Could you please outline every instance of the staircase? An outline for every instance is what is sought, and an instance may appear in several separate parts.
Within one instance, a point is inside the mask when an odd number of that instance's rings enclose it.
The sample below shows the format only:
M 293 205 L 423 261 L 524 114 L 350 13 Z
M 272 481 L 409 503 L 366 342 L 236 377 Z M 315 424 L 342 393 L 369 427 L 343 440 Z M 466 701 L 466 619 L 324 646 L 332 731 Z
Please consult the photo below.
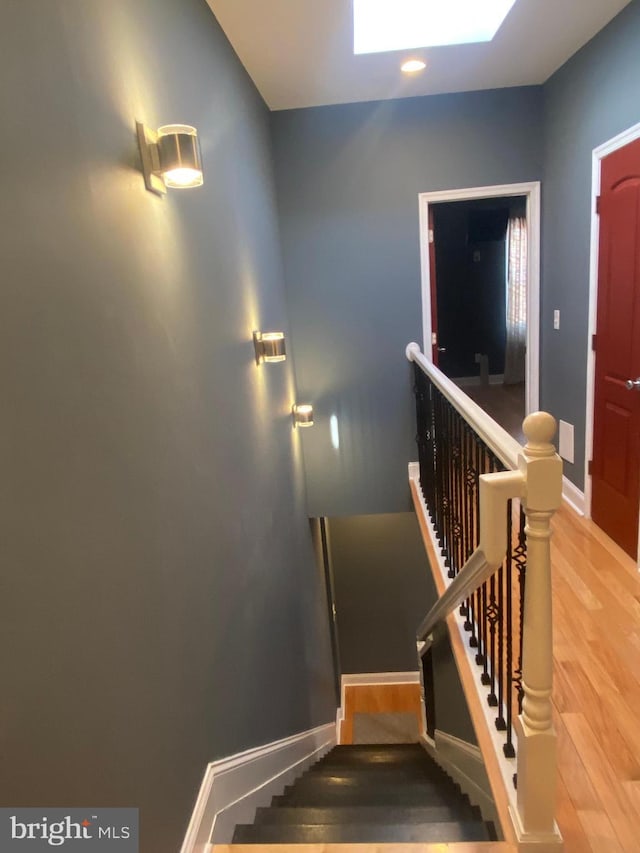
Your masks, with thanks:
M 280 796 L 273 797 L 271 807 L 257 809 L 254 825 L 237 825 L 233 838 L 234 844 L 369 843 L 434 843 L 468 841 L 488 841 L 497 839 L 493 825 L 483 821 L 479 809 L 471 806 L 468 799 L 446 773 L 437 766 L 419 744 L 337 746 L 304 774 Z

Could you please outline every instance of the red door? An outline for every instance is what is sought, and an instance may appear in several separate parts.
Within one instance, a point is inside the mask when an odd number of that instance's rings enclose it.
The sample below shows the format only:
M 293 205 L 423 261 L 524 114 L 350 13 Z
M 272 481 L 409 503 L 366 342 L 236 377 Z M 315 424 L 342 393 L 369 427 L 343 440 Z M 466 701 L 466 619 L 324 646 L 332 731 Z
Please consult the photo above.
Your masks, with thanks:
M 593 465 L 592 469 L 592 516 L 594 521 L 632 557 L 637 557 L 640 493 L 640 381 L 637 386 L 629 384 L 640 378 L 640 139 L 604 158 L 601 170 L 600 225 L 597 316 Z

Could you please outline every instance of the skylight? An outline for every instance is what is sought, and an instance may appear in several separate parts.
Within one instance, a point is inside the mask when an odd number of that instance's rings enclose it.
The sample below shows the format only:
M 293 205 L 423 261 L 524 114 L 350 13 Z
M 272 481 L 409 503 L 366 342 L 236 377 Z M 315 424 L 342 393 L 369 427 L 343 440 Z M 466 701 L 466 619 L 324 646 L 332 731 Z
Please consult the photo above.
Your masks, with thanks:
M 514 4 L 516 0 L 354 0 L 354 54 L 382 52 L 415 48 L 491 41 Z

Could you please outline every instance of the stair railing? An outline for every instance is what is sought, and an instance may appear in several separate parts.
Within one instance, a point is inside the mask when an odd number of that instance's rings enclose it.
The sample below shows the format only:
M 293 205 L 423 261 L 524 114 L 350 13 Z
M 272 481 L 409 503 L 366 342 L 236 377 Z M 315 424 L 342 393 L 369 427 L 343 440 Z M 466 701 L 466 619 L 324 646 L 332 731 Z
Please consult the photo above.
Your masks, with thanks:
M 541 844 L 557 851 L 562 842 L 555 820 L 556 738 L 552 722 L 552 610 L 550 550 L 550 520 L 562 501 L 562 463 L 552 443 L 557 426 L 552 416 L 540 411 L 524 419 L 525 447 L 521 446 L 421 353 L 418 344 L 408 344 L 406 355 L 414 364 L 419 465 L 410 467 L 410 473 L 431 538 L 441 560 L 447 586 L 418 629 L 418 647 L 425 663 L 436 636 L 436 628 L 459 607 L 461 630 L 466 633 L 484 692 L 482 700 L 493 710 L 495 731 L 503 733 L 502 753 L 498 761 L 504 781 L 513 827 L 519 842 Z M 425 665 L 425 683 L 433 677 Z

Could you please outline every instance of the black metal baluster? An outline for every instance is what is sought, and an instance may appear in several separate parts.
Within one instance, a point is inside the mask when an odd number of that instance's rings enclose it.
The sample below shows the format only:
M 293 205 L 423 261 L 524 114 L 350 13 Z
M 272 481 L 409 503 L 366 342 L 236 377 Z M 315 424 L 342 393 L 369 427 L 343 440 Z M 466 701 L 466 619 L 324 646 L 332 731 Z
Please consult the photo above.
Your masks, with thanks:
M 481 676 L 481 683 L 487 687 L 490 683 L 488 672 L 487 638 L 488 634 L 487 627 L 487 584 L 485 581 L 479 589 L 479 603 L 480 607 L 478 633 L 479 637 L 479 653 L 476 657 L 476 661 L 483 669 Z
M 488 646 L 487 663 L 488 667 L 490 691 L 487 698 L 488 704 L 492 707 L 496 707 L 498 704 L 495 687 L 496 683 L 496 629 L 498 622 L 499 614 L 496 597 L 496 576 L 494 573 L 489 580 L 487 611 L 487 618 L 489 639 Z
M 436 446 L 437 460 L 437 467 L 436 474 L 438 489 L 437 508 L 436 506 L 437 518 L 437 533 L 442 556 L 445 556 L 444 526 L 445 504 L 445 459 L 443 445 L 443 422 L 444 400 L 438 392 L 436 399 L 437 403 L 436 411 L 437 419 Z
M 508 548 L 506 566 L 506 686 L 506 718 L 505 722 L 506 742 L 503 747 L 505 757 L 510 758 L 515 757 L 515 750 L 513 744 L 513 735 L 512 731 L 514 698 L 513 689 L 513 592 L 512 582 L 513 560 L 512 501 L 508 502 Z
M 461 458 L 462 454 L 461 443 L 461 416 L 456 412 L 454 418 L 452 435 L 453 445 L 452 449 L 453 459 L 454 512 L 452 529 L 454 541 L 455 573 L 459 573 L 464 564 L 462 536 L 462 502 L 461 479 Z
M 470 431 L 466 422 L 463 422 L 462 429 L 462 449 L 461 470 L 463 494 L 463 510 L 464 562 L 468 559 L 471 553 L 469 549 L 471 538 L 471 489 L 469 481 L 470 457 Z M 464 628 L 468 631 L 471 629 L 470 616 L 471 605 L 470 598 L 467 598 L 460 608 L 460 612 L 465 618 Z
M 487 598 L 486 582 L 478 591 L 478 652 L 476 656 L 476 663 L 484 668 L 482 673 L 481 680 L 484 685 L 490 684 L 487 667 L 488 647 Z M 484 473 L 488 470 L 488 450 L 484 444 L 479 442 L 480 449 L 478 471 L 479 476 Z M 478 526 L 480 521 L 479 488 L 479 477 L 478 478 Z M 479 528 L 478 530 L 478 544 L 480 540 Z
M 446 552 L 445 565 L 448 569 L 448 577 L 452 579 L 455 577 L 455 570 L 453 565 L 452 552 L 452 526 L 453 504 L 452 473 L 452 451 L 451 434 L 452 408 L 448 402 L 446 404 L 446 438 L 444 445 L 446 456 L 446 519 L 445 530 Z
M 525 530 L 526 520 L 524 512 L 521 506 L 520 511 L 520 523 L 518 537 L 518 545 L 515 550 L 514 557 L 518 573 L 519 597 L 518 655 L 518 664 L 514 676 L 513 682 L 517 693 L 518 713 L 522 713 L 522 701 L 523 697 L 522 678 L 523 623 L 524 603 L 526 579 L 526 537 Z

